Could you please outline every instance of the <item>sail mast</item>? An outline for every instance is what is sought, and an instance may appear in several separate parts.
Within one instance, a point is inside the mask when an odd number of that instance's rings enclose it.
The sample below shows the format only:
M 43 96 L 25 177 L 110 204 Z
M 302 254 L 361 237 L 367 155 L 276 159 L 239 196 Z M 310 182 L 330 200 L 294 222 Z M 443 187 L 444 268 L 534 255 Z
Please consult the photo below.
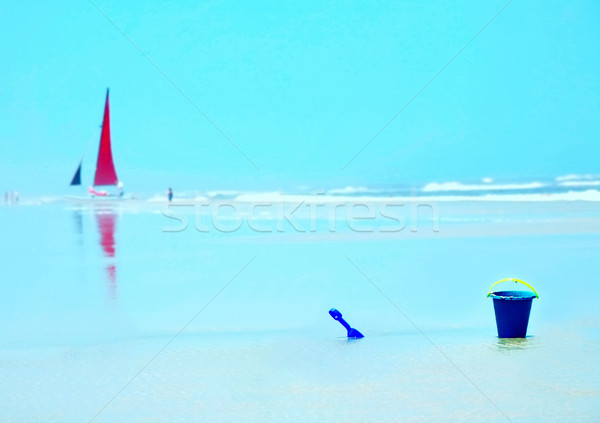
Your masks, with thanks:
M 109 90 L 107 89 L 105 106 L 100 143 L 94 182 L 94 186 L 105 185 L 115 185 L 118 183 L 118 179 L 113 161 L 111 146 L 110 125 L 109 98 Z

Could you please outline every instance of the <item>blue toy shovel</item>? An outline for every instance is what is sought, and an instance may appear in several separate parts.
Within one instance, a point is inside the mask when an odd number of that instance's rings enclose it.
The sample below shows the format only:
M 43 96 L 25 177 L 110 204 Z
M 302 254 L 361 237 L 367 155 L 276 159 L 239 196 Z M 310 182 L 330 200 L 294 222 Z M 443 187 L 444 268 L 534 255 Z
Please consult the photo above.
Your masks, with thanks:
M 333 319 L 337 320 L 347 331 L 347 337 L 350 338 L 363 338 L 364 336 L 363 334 L 358 331 L 359 330 L 352 328 L 342 317 L 342 315 L 337 309 L 333 308 L 329 311 L 329 313 Z

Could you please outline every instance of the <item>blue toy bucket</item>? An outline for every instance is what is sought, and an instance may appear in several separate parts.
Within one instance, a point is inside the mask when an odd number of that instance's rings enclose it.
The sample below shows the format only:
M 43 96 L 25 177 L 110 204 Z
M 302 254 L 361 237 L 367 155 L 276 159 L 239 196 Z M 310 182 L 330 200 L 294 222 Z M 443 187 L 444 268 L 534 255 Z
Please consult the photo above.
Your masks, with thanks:
M 499 280 L 491 286 L 487 296 L 492 297 L 494 306 L 498 336 L 500 338 L 526 338 L 527 329 L 533 298 L 539 298 L 535 290 L 528 284 L 518 279 L 510 278 Z M 511 281 L 524 284 L 534 292 L 524 291 L 497 291 L 491 292 L 492 287 L 502 282 Z

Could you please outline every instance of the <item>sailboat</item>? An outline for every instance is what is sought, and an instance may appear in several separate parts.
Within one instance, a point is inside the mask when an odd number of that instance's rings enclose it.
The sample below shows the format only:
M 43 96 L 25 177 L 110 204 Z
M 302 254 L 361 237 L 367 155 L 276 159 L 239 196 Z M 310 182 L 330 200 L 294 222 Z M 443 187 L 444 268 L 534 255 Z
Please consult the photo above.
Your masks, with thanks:
M 117 176 L 113 160 L 111 145 L 110 122 L 109 91 L 107 88 L 103 121 L 97 160 L 93 185 L 88 188 L 90 196 L 85 199 L 93 198 L 96 199 L 108 199 L 112 200 L 125 198 L 123 194 L 122 185 Z M 83 159 L 82 158 L 72 179 L 70 185 L 75 186 L 81 185 L 81 171 Z M 104 187 L 107 186 L 116 186 L 118 190 L 117 194 L 112 194 L 104 189 L 96 189 L 96 187 Z M 80 197 L 75 197 L 75 199 L 83 199 Z

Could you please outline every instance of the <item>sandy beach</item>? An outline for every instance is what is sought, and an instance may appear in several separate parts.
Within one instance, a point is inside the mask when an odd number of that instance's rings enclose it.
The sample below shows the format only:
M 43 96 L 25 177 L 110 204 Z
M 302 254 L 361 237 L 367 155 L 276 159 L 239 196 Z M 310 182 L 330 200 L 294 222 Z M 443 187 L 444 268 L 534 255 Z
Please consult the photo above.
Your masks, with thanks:
M 409 228 L 393 233 L 355 231 L 339 222 L 334 233 L 319 215 L 316 231 L 297 232 L 288 222 L 283 232 L 257 233 L 245 225 L 235 232 L 200 232 L 192 226 L 180 232 L 163 231 L 173 220 L 147 206 L 76 207 L 68 203 L 0 208 L 5 224 L 2 256 L 7 257 L 3 280 L 0 368 L 3 421 L 267 421 L 520 421 L 593 421 L 598 414 L 600 322 L 594 291 L 600 233 L 598 202 L 515 203 L 452 203 L 441 203 L 438 232 L 424 214 L 415 233 Z M 486 296 L 490 284 L 504 277 L 518 277 L 531 283 L 541 296 L 534 300 L 527 339 L 497 339 L 492 303 Z M 326 312 L 334 306 L 366 337 L 348 342 L 343 329 Z M 300 215 L 296 222 L 310 229 L 310 218 Z M 390 222 L 375 219 L 375 229 Z

